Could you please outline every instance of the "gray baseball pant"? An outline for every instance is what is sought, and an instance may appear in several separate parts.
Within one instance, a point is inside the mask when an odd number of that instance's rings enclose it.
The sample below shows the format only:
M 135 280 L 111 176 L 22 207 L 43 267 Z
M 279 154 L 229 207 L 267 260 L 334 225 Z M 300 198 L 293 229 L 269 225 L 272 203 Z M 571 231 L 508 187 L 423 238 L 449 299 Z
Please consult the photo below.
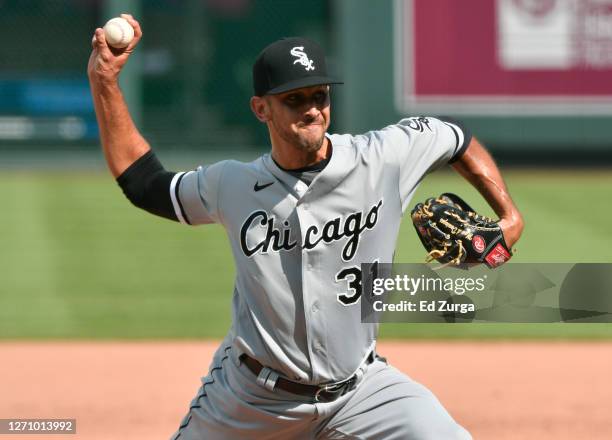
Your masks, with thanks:
M 255 375 L 242 364 L 230 346 L 222 345 L 215 354 L 208 375 L 202 379 L 202 384 L 178 430 L 173 436 L 173 440 L 287 439 L 296 440 L 308 439 L 421 440 L 468 440 L 472 438 L 465 429 L 456 423 L 437 399 L 429 390 L 385 362 L 383 358 L 377 358 L 371 365 L 360 368 L 361 378 L 353 390 L 331 402 L 313 404 L 311 399 L 276 389 L 271 391 L 257 384 Z

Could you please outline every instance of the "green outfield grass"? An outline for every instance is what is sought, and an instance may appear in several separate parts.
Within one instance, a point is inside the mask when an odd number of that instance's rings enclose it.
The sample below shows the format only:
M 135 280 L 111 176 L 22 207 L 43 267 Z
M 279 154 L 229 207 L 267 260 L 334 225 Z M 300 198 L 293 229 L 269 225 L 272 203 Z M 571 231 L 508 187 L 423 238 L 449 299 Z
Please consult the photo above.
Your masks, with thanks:
M 0 175 L 0 199 L 2 203 L 0 269 L 0 338 L 218 338 L 223 336 L 229 324 L 234 271 L 226 235 L 218 225 L 192 228 L 154 217 L 131 206 L 109 175 L 101 173 L 25 173 L 13 171 Z M 524 213 L 527 225 L 523 239 L 517 246 L 515 262 L 612 262 L 611 204 L 612 172 L 594 171 L 513 171 L 505 174 L 515 200 Z M 612 325 L 562 324 L 527 325 L 481 324 L 440 325 L 388 324 L 382 326 L 382 336 L 391 337 L 434 338 L 612 338 Z M 475 191 L 454 174 L 436 173 L 424 181 L 411 204 L 444 191 L 456 192 L 485 213 L 492 214 Z M 425 255 L 409 221 L 405 221 L 398 241 L 397 262 L 421 262 Z

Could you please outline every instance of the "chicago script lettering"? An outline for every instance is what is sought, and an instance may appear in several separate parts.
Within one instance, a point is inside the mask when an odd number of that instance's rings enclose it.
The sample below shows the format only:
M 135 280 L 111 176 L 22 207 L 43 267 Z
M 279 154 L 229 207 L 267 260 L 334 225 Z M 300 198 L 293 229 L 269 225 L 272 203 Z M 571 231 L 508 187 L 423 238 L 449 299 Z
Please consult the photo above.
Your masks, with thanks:
M 290 231 L 289 227 L 282 232 L 274 227 L 275 220 L 274 216 L 269 218 L 265 211 L 260 210 L 255 212 L 249 216 L 242 226 L 240 235 L 241 239 L 241 247 L 244 254 L 249 257 L 258 252 L 266 253 L 271 245 L 272 251 L 290 250 L 298 244 L 290 240 Z M 266 238 L 251 248 L 247 242 L 247 232 L 258 223 L 262 227 L 266 227 Z M 262 219 L 258 222 L 254 221 L 258 218 Z M 288 222 L 284 221 L 285 226 L 288 226 Z
M 342 251 L 342 259 L 349 262 L 356 254 L 361 237 L 364 231 L 373 229 L 378 222 L 380 206 L 384 203 L 382 199 L 366 213 L 358 212 L 351 213 L 345 217 L 337 217 L 325 223 L 322 227 L 311 225 L 306 229 L 302 249 L 313 249 L 321 242 L 330 243 L 344 239 L 347 239 Z M 288 222 L 284 221 L 282 230 L 277 226 L 275 217 L 269 216 L 266 211 L 258 210 L 251 214 L 244 222 L 241 228 L 240 235 L 241 248 L 244 254 L 249 257 L 259 252 L 266 253 L 271 249 L 273 251 L 292 250 L 298 243 L 291 240 L 291 229 Z M 265 233 L 265 237 L 256 243 L 249 243 L 248 232 L 260 227 Z

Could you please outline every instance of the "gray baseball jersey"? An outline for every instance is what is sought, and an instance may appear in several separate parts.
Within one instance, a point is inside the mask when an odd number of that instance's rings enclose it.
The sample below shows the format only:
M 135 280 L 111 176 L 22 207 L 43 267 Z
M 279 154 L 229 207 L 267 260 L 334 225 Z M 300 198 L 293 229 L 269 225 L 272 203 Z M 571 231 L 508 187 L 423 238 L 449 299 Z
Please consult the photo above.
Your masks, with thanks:
M 327 135 L 332 144 L 332 155 L 328 164 L 309 185 L 279 167 L 269 154 L 247 164 L 230 160 L 200 167 L 195 171 L 175 174 L 171 184 L 171 195 L 176 214 L 180 221 L 192 225 L 219 223 L 224 226 L 230 241 L 237 271 L 233 297 L 233 322 L 228 336 L 236 352 L 247 354 L 292 380 L 315 384 L 342 380 L 352 375 L 374 347 L 378 328 L 376 324 L 362 324 L 360 320 L 361 262 L 392 262 L 397 237 L 403 213 L 419 183 L 427 173 L 447 163 L 460 154 L 469 142 L 470 136 L 458 124 L 441 119 L 420 117 L 404 119 L 383 129 L 360 135 Z

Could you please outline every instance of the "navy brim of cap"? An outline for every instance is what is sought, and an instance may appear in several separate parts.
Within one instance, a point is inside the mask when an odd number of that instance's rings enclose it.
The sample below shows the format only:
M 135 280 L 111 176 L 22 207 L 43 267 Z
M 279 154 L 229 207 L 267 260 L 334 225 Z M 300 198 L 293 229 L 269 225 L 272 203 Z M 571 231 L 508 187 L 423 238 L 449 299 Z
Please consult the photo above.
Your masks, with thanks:
M 266 94 L 278 94 L 292 90 L 301 88 L 314 86 L 318 85 L 333 84 L 343 84 L 343 82 L 333 78 L 325 76 L 310 76 L 308 77 L 302 78 L 292 81 L 286 83 L 282 85 L 269 90 Z

